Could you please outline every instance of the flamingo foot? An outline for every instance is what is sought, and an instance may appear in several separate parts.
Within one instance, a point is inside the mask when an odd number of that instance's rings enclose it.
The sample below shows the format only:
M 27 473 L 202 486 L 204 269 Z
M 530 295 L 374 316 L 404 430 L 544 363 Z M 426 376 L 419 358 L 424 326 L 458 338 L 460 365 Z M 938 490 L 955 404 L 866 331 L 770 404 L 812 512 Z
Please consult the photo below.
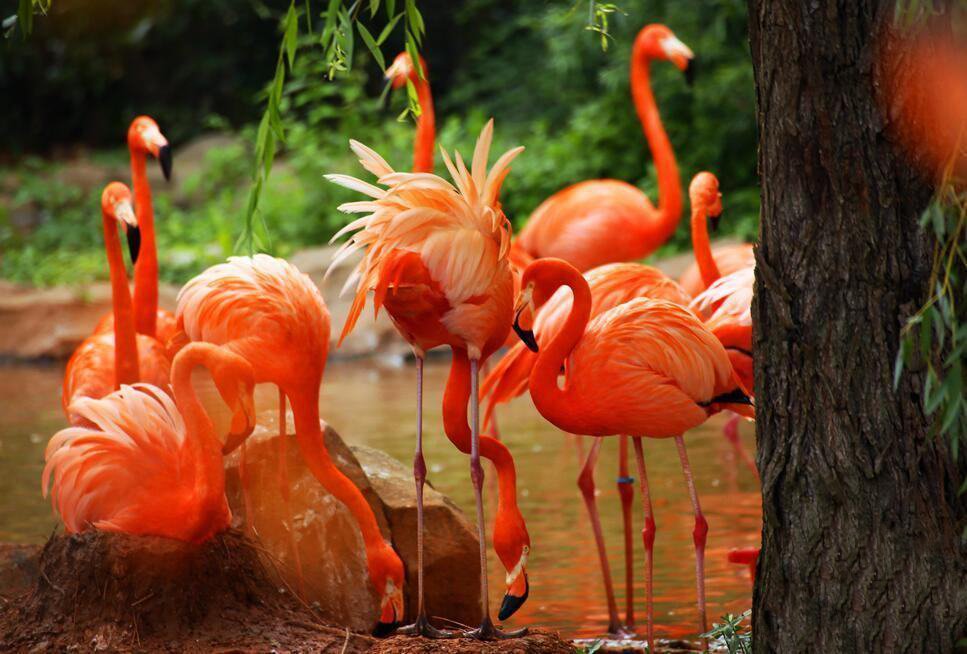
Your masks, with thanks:
M 425 614 L 420 614 L 412 624 L 399 628 L 396 633 L 411 636 L 417 636 L 432 639 L 450 639 L 462 636 L 460 632 L 440 630 L 432 625 Z
M 522 637 L 528 635 L 528 629 L 526 628 L 510 631 L 504 631 L 497 628 L 493 623 L 490 617 L 486 616 L 479 627 L 470 631 L 461 634 L 462 637 L 480 640 L 503 640 Z

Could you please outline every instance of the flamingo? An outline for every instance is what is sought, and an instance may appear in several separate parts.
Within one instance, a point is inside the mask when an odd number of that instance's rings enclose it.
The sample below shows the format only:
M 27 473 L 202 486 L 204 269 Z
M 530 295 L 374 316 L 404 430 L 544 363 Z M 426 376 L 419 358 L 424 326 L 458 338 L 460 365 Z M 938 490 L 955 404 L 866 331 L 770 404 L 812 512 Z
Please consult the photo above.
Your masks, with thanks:
M 81 532 L 92 526 L 97 530 L 164 537 L 200 544 L 229 527 L 231 516 L 225 495 L 221 445 L 211 421 L 191 387 L 191 371 L 198 366 L 207 366 L 223 399 L 233 412 L 232 430 L 245 435 L 254 427 L 254 379 L 247 363 L 239 357 L 209 344 L 191 344 L 179 353 L 173 364 L 174 401 L 161 388 L 150 384 L 126 385 L 101 399 L 79 398 L 70 408 L 91 426 L 75 426 L 57 432 L 47 444 L 41 488 L 46 498 L 49 486 L 52 502 L 70 534 Z
M 714 232 L 717 228 L 722 211 L 721 196 L 718 179 L 711 172 L 700 172 L 694 176 L 689 188 L 692 211 L 691 218 L 691 230 L 693 249 L 695 260 L 679 279 L 680 284 L 693 297 L 698 295 L 723 274 L 727 275 L 755 263 L 753 247 L 750 243 L 733 244 L 710 247 L 708 228 L 709 221 Z
M 640 263 L 614 263 L 597 267 L 584 274 L 591 297 L 591 318 L 637 298 L 663 299 L 686 307 L 691 299 L 677 283 L 655 268 Z M 493 426 L 495 408 L 526 392 L 530 375 L 537 357 L 518 339 L 484 379 L 481 392 L 485 403 L 485 431 Z M 622 633 L 595 495 L 594 470 L 597 460 L 598 449 L 596 444 L 579 473 L 578 483 L 588 511 L 601 565 L 609 614 L 609 633 L 618 634 Z M 627 436 L 622 435 L 619 446 L 618 492 L 621 499 L 625 541 L 626 628 L 634 625 L 631 514 L 633 480 L 628 474 L 628 449 Z M 572 307 L 572 295 L 562 287 L 541 307 L 534 320 L 533 330 L 540 342 L 546 342 L 561 330 Z
M 413 172 L 433 173 L 434 163 L 435 117 L 426 64 L 423 58 L 419 57 L 422 75 L 418 74 L 409 54 L 404 51 L 399 54 L 385 72 L 385 76 L 391 83 L 394 89 L 403 88 L 409 80 L 415 88 L 421 113 L 416 119 L 416 130 L 413 153 Z
M 146 159 L 148 153 L 158 159 L 165 179 L 170 179 L 172 163 L 170 146 L 154 120 L 147 116 L 138 116 L 132 121 L 127 134 L 136 209 L 141 225 L 142 242 L 141 247 L 142 254 L 135 266 L 134 283 L 134 304 L 136 328 L 138 333 L 157 338 L 165 344 L 176 332 L 174 316 L 169 312 L 158 308 L 158 262 L 151 189 L 147 178 Z M 111 332 L 113 318 L 112 314 L 106 314 L 95 328 L 95 333 Z
M 118 223 L 127 234 L 132 260 L 138 260 L 139 222 L 131 205 L 131 193 L 127 186 L 119 182 L 112 182 L 104 188 L 101 198 L 102 224 L 112 290 L 111 331 L 92 334 L 77 347 L 67 364 L 62 391 L 62 405 L 69 422 L 76 425 L 84 421 L 70 410 L 70 406 L 80 397 L 101 398 L 124 385 L 142 381 L 164 388 L 168 384 L 170 365 L 166 352 L 157 340 L 147 335 L 136 334 L 131 296 L 118 231 Z
M 278 386 L 281 394 L 289 398 L 294 413 L 296 439 L 309 468 L 324 487 L 350 510 L 359 525 L 366 549 L 367 567 L 380 599 L 380 615 L 376 630 L 380 635 L 392 631 L 403 616 L 403 565 L 392 546 L 384 540 L 371 508 L 359 489 L 335 466 L 325 446 L 318 405 L 328 349 L 330 329 L 329 312 L 318 289 L 307 276 L 285 260 L 258 253 L 253 257 L 230 257 L 227 262 L 213 266 L 188 282 L 179 293 L 176 316 L 179 333 L 172 341 L 176 348 L 186 340 L 220 345 L 246 360 L 253 370 L 257 383 L 269 382 Z M 227 452 L 240 445 L 241 441 L 226 442 Z
M 649 651 L 654 651 L 653 628 L 652 558 L 655 529 L 641 439 L 674 437 L 695 516 L 694 538 L 699 619 L 703 634 L 706 630 L 706 607 L 704 587 L 704 551 L 708 526 L 700 507 L 682 433 L 701 424 L 712 414 L 734 403 L 749 403 L 734 377 L 727 353 L 715 336 L 687 309 L 667 301 L 637 298 L 599 315 L 590 322 L 592 299 L 588 283 L 575 267 L 560 259 L 547 258 L 535 261 L 524 272 L 516 308 L 515 330 L 532 350 L 539 351 L 533 331 L 522 327 L 522 314 L 530 315 L 562 286 L 569 287 L 573 295 L 572 308 L 561 330 L 539 352 L 529 378 L 530 394 L 538 411 L 550 422 L 568 433 L 600 437 L 629 433 L 633 438 L 645 515 L 643 538 L 646 551 L 647 627 Z M 558 373 L 566 365 L 564 388 L 558 386 Z M 596 441 L 589 457 L 595 456 L 601 440 Z
M 655 162 L 659 188 L 659 205 L 657 210 L 641 190 L 622 180 L 606 179 L 582 181 L 557 192 L 538 206 L 516 240 L 514 245 L 534 258 L 553 257 L 564 259 L 582 271 L 607 263 L 640 259 L 651 253 L 675 232 L 682 210 L 681 187 L 674 154 L 660 117 L 650 85 L 650 62 L 655 59 L 670 61 L 690 77 L 689 63 L 693 58 L 693 52 L 664 25 L 652 24 L 643 28 L 635 39 L 630 66 L 630 81 L 633 100 Z
M 529 593 L 526 565 L 531 542 L 516 502 L 516 473 L 511 453 L 501 441 L 479 434 L 478 367 L 504 342 L 510 329 L 514 282 L 509 261 L 510 225 L 499 205 L 498 194 L 511 162 L 524 148 L 515 148 L 502 155 L 488 173 L 487 162 L 493 131 L 492 119 L 483 128 L 476 145 L 469 172 L 458 152 L 455 166 L 445 151 L 440 150 L 455 185 L 431 173 L 397 173 L 375 151 L 353 140 L 349 143 L 365 169 L 377 177 L 383 188 L 343 175 L 327 175 L 331 181 L 369 196 L 368 200 L 341 205 L 341 211 L 365 213 L 334 236 L 334 240 L 349 232 L 354 233 L 333 259 L 332 268 L 359 249 L 366 253 L 346 287 L 356 283 L 356 295 L 342 333 L 343 338 L 352 330 L 365 305 L 368 292 L 374 290 L 374 309 L 385 306 L 395 325 L 414 350 L 417 374 L 417 435 L 414 462 L 418 517 L 418 615 L 407 631 L 432 637 L 446 635 L 429 625 L 423 602 L 423 516 L 422 493 L 427 471 L 422 451 L 422 386 L 424 354 L 433 347 L 449 345 L 454 354 L 443 402 L 444 428 L 449 439 L 462 451 L 470 454 L 471 477 L 474 489 L 480 549 L 482 623 L 470 636 L 483 639 L 517 635 L 496 630 L 490 618 L 486 558 L 486 538 L 482 496 L 483 472 L 480 455 L 495 463 L 498 481 L 498 504 L 493 533 L 494 548 L 508 572 L 507 589 L 497 618 L 505 620 L 523 604 Z M 467 424 L 467 402 L 471 404 L 471 425 Z

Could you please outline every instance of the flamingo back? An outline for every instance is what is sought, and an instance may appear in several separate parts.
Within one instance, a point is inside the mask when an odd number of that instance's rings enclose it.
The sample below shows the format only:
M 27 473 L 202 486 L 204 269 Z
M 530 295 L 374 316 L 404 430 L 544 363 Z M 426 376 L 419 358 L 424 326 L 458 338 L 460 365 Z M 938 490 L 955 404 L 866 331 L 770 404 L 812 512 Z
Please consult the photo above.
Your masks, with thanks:
M 200 444 L 189 437 L 184 420 L 171 398 L 158 387 L 145 384 L 124 387 L 100 399 L 81 398 L 69 407 L 90 426 L 75 426 L 60 431 L 51 438 L 45 452 L 46 463 L 42 477 L 42 489 L 46 497 L 49 488 L 53 507 L 60 515 L 68 532 L 77 533 L 92 526 L 100 530 L 161 536 L 192 542 L 201 541 L 228 527 L 230 514 L 224 494 L 224 481 L 220 455 L 207 458 L 215 464 L 206 467 Z
M 716 246 L 712 250 L 712 255 L 721 276 L 726 276 L 732 273 L 755 264 L 755 259 L 753 245 L 746 243 Z M 693 261 L 679 279 L 679 283 L 692 298 L 696 296 L 706 289 L 697 263 Z

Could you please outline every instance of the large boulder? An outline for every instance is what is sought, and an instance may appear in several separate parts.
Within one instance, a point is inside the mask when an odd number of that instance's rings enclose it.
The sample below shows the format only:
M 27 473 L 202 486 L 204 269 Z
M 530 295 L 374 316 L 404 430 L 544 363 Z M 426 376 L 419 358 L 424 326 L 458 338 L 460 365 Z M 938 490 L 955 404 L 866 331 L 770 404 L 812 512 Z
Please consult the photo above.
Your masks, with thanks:
M 378 616 L 378 598 L 368 576 L 363 540 L 353 516 L 345 506 L 325 490 L 305 465 L 292 431 L 291 416 L 284 446 L 288 477 L 289 500 L 283 496 L 279 473 L 281 443 L 278 433 L 277 410 L 259 413 L 259 426 L 242 449 L 232 454 L 227 461 L 226 491 L 239 528 L 249 530 L 261 540 L 266 557 L 287 586 L 317 608 L 325 620 L 360 630 L 373 627 Z M 474 529 L 451 501 L 429 487 L 425 495 L 427 509 L 426 554 L 427 607 L 430 614 L 473 625 L 479 618 L 478 547 Z M 400 555 L 407 570 L 406 598 L 409 618 L 416 614 L 415 491 L 410 470 L 389 456 L 369 448 L 350 449 L 332 428 L 325 426 L 325 443 L 336 466 L 359 488 L 370 505 L 384 535 Z M 451 583 L 459 576 L 460 584 Z

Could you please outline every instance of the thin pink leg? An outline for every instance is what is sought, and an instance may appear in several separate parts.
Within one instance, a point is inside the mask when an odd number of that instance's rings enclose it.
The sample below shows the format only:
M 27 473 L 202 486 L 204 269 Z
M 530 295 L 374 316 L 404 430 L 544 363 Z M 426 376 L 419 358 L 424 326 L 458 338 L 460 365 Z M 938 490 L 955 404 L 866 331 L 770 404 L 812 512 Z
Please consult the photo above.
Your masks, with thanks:
M 629 474 L 628 461 L 629 450 L 628 436 L 622 434 L 619 438 L 619 467 L 617 483 L 618 492 L 621 500 L 624 532 L 626 597 L 626 615 L 625 626 L 627 631 L 633 632 L 635 624 L 633 594 L 633 539 L 632 530 L 633 486 L 634 480 Z
M 250 484 L 247 462 L 247 439 L 242 441 L 240 446 L 239 461 L 239 479 L 242 491 L 244 512 L 245 512 L 244 525 L 244 532 L 251 537 L 254 533 L 254 517 L 251 499 Z
M 613 634 L 620 634 L 620 622 L 615 597 L 613 583 L 604 540 L 595 494 L 594 471 L 602 442 L 602 438 L 593 438 L 593 443 L 577 480 L 577 484 L 581 491 L 589 516 L 599 558 L 606 595 L 609 617 L 608 633 Z
M 684 475 L 688 488 L 695 515 L 695 524 L 693 532 L 693 539 L 696 555 L 696 578 L 699 616 L 701 629 L 700 633 L 707 632 L 704 574 L 704 557 L 708 528 L 707 521 L 702 513 L 687 455 L 683 437 L 678 435 L 675 439 Z
M 739 427 L 741 416 L 733 413 L 723 428 L 723 434 L 733 447 L 736 453 L 753 473 L 757 480 L 759 479 L 759 474 L 755 463 L 741 442 L 739 435 Z
M 633 440 L 639 477 L 640 489 L 642 495 L 645 521 L 645 525 L 642 531 L 642 537 L 646 553 L 646 596 L 647 636 L 649 652 L 655 652 L 653 628 L 653 552 L 656 530 L 643 452 L 641 437 L 634 437 Z
M 289 479 L 287 453 L 288 447 L 286 397 L 284 391 L 279 387 L 279 419 L 278 423 L 279 435 L 277 481 L 280 494 L 282 498 L 285 516 L 285 526 L 288 532 L 289 544 L 296 570 L 298 581 L 298 588 L 300 595 L 304 595 L 304 578 L 299 549 L 295 537 L 290 498 L 291 494 Z

